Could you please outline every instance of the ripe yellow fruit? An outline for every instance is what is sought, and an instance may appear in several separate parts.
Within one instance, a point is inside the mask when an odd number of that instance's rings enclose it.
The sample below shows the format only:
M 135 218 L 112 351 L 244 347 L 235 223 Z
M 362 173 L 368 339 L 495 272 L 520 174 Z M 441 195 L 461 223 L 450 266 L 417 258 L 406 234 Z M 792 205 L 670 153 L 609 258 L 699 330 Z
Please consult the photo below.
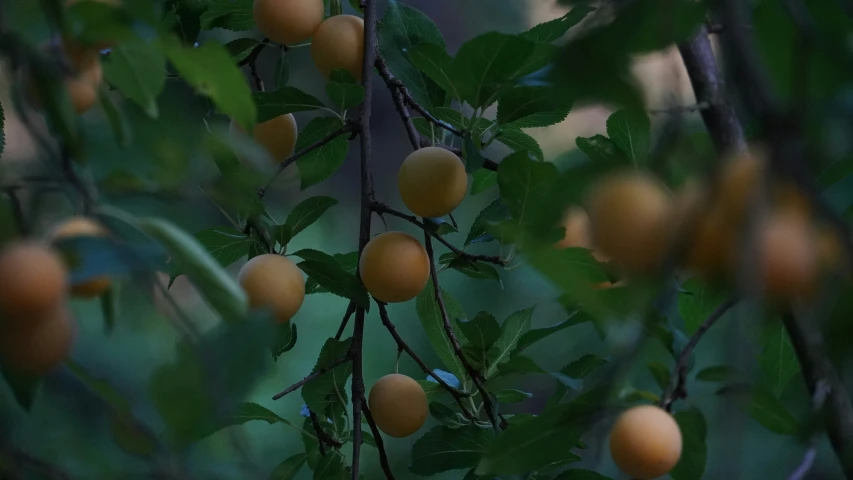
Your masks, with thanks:
M 619 267 L 632 272 L 648 272 L 658 266 L 662 261 L 665 253 L 671 242 L 671 215 L 672 205 L 669 193 L 660 182 L 649 175 L 633 172 L 616 173 L 606 178 L 594 187 L 588 197 L 588 210 L 591 221 L 593 240 L 603 253 L 611 258 Z
M 764 157 L 760 152 L 743 152 L 728 159 L 722 169 L 719 181 L 719 188 L 715 195 L 720 205 L 731 223 L 735 224 L 740 223 L 743 219 L 750 201 L 752 193 L 761 180 L 761 177 L 764 173 L 765 162 Z
M 786 182 L 772 187 L 772 200 L 777 210 L 787 213 L 800 216 L 805 219 L 809 219 L 813 217 L 813 212 L 811 204 L 807 197 L 801 190 L 791 183 Z
M 79 237 L 102 237 L 108 235 L 108 231 L 101 225 L 92 219 L 85 217 L 73 217 L 57 227 L 52 233 L 50 238 L 53 243 L 63 239 Z M 111 278 L 105 275 L 96 277 L 86 282 L 71 286 L 70 291 L 72 295 L 84 298 L 91 298 L 98 297 L 111 287 Z
M 426 250 L 417 239 L 405 233 L 392 231 L 377 235 L 369 241 L 361 255 L 359 263 L 359 274 L 367 290 L 378 300 L 388 303 L 405 302 L 417 296 L 427 284 L 430 274 L 430 263 Z
M 324 14 L 324 2 L 320 0 L 254 0 L 253 9 L 253 16 L 255 24 L 260 32 L 274 42 L 286 45 L 291 45 L 303 42 L 311 37 L 323 20 Z
M 27 373 L 39 375 L 44 374 L 60 364 L 70 353 L 77 335 L 77 324 L 65 305 L 60 305 L 32 323 L 31 328 L 18 330 L 10 335 L 5 332 L 0 336 L 0 356 L 5 364 L 16 370 Z
M 727 222 L 728 218 L 721 209 L 712 207 L 712 211 L 699 212 L 694 224 L 690 226 L 692 230 L 684 248 L 684 264 L 689 267 L 705 274 L 713 275 L 721 273 L 731 265 L 732 257 L 735 252 L 738 232 Z
M 758 235 L 760 262 L 762 278 L 768 294 L 782 297 L 807 295 L 813 292 L 817 280 L 819 256 L 817 243 L 810 226 L 803 218 L 796 215 L 778 213 L 767 219 L 761 226 Z
M 305 294 L 305 282 L 302 271 L 290 260 L 284 256 L 273 254 L 264 254 L 251 259 L 241 268 L 238 274 L 238 282 L 247 295 L 250 308 L 270 308 L 273 312 L 277 323 L 284 323 L 289 321 L 299 310 L 304 300 Z
M 282 162 L 293 154 L 298 134 L 298 130 L 295 118 L 292 114 L 285 114 L 255 125 L 253 132 L 253 138 L 257 143 L 265 148 L 276 163 Z M 242 131 L 240 125 L 232 120 L 230 127 L 231 131 L 239 130 Z
M 6 322 L 27 322 L 57 308 L 65 299 L 68 286 L 68 274 L 62 259 L 55 251 L 44 245 L 26 241 L 21 241 L 6 246 L 0 253 L 0 313 Z
M 360 17 L 349 15 L 335 15 L 322 22 L 314 33 L 311 48 L 311 55 L 316 66 L 321 73 L 328 78 L 334 69 L 344 69 L 350 72 L 357 81 L 361 81 L 362 75 L 364 52 L 364 21 Z
M 570 248 L 577 247 L 590 249 L 594 258 L 600 262 L 606 262 L 610 260 L 600 251 L 594 249 L 592 239 L 591 227 L 589 217 L 585 210 L 577 206 L 571 206 L 566 212 L 562 220 L 562 225 L 564 228 L 564 237 L 554 245 L 558 248 Z
M 678 424 L 668 412 L 656 406 L 645 405 L 630 408 L 619 417 L 611 430 L 609 443 L 612 457 L 619 469 L 631 477 L 640 480 L 646 480 L 663 476 L 672 470 L 678 462 L 682 451 L 682 435 Z
M 99 89 L 103 79 L 103 70 L 98 51 L 79 48 L 67 43 L 64 48 L 73 72 L 63 80 L 63 85 L 75 112 L 79 114 L 86 112 L 97 102 Z M 32 79 L 30 78 L 28 88 L 31 100 L 36 107 L 42 107 L 43 103 Z
M 408 376 L 394 373 L 382 377 L 374 384 L 369 393 L 368 406 L 378 428 L 383 432 L 391 437 L 400 438 L 406 437 L 415 433 L 424 425 L 428 412 L 428 403 L 426 394 L 418 382 Z
M 468 187 L 468 179 L 463 162 L 453 153 L 441 147 L 425 147 L 412 152 L 403 162 L 398 173 L 398 188 L 404 204 L 416 215 L 431 218 L 440 217 L 452 212 L 464 200 Z

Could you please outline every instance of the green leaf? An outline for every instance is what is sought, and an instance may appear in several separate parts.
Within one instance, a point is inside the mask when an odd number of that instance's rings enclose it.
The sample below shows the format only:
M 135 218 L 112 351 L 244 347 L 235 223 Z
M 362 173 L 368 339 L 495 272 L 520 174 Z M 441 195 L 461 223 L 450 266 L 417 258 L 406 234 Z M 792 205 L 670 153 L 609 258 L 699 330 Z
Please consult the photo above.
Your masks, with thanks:
M 610 162 L 620 164 L 629 162 L 628 158 L 612 140 L 602 135 L 595 135 L 591 137 L 576 137 L 576 144 L 580 150 L 584 152 L 592 161 Z
M 752 393 L 750 402 L 747 408 L 749 415 L 763 426 L 769 430 L 784 435 L 796 435 L 799 431 L 799 424 L 795 416 L 782 404 L 780 400 L 764 389 L 756 388 Z
M 286 52 L 284 49 L 280 49 L 279 58 L 275 66 L 273 73 L 273 84 L 275 89 L 281 89 L 288 85 L 290 70 Z
M 607 364 L 607 360 L 596 355 L 592 354 L 586 354 L 569 364 L 561 370 L 561 373 L 573 378 L 582 379 L 586 377 L 591 372 L 597 368 Z
M 244 292 L 233 278 L 224 271 L 219 263 L 198 240 L 170 222 L 155 218 L 143 218 L 138 221 L 138 227 L 163 245 L 171 256 L 173 262 L 180 271 L 184 272 L 199 290 L 208 303 L 218 312 L 225 322 L 235 322 L 244 318 L 248 309 L 247 299 Z
M 583 320 L 580 315 L 572 315 L 571 317 L 551 326 L 538 329 L 533 329 L 523 334 L 521 338 L 518 341 L 517 346 L 513 353 L 519 353 L 535 343 L 553 334 L 582 322 Z
M 429 431 L 415 443 L 412 449 L 411 463 L 409 468 L 412 473 L 423 476 L 429 476 L 451 470 L 469 468 L 475 466 L 494 438 L 493 430 L 470 425 L 456 429 L 452 429 L 445 426 L 438 426 Z
M 248 248 L 257 241 L 240 231 L 230 227 L 214 227 L 198 232 L 193 236 L 204 246 L 222 267 L 227 267 L 244 257 L 248 254 Z
M 500 403 L 516 403 L 521 402 L 530 398 L 534 395 L 519 390 L 509 389 L 507 390 L 503 390 L 496 393 L 496 397 Z
M 664 364 L 657 361 L 650 361 L 646 363 L 649 370 L 659 387 L 664 390 L 668 387 L 670 380 L 670 369 Z
M 245 37 L 235 39 L 225 44 L 226 49 L 228 50 L 232 57 L 233 62 L 238 63 L 247 58 L 253 49 L 261 43 L 259 40 L 252 38 Z
M 519 374 L 526 374 L 535 373 L 537 374 L 548 373 L 536 364 L 534 360 L 522 355 L 514 355 L 509 360 L 509 361 L 498 366 L 500 375 Z
M 203 14 L 201 18 L 201 28 L 205 30 L 216 28 L 221 28 L 234 31 L 245 31 L 255 28 L 255 24 L 252 12 L 253 0 L 209 0 L 207 9 Z
M 533 155 L 537 160 L 544 161 L 544 154 L 538 142 L 531 136 L 518 129 L 516 124 L 503 127 L 495 139 L 511 149 L 515 152 L 526 151 Z
M 707 461 L 707 448 L 706 444 L 707 428 L 705 419 L 701 411 L 697 407 L 675 413 L 675 418 L 681 430 L 683 440 L 682 453 L 678 463 L 670 473 L 673 480 L 700 480 L 704 474 Z
M 471 194 L 476 195 L 489 189 L 497 184 L 497 172 L 481 168 L 473 173 L 472 178 Z
M 390 0 L 382 18 L 377 26 L 377 36 L 379 51 L 393 74 L 405 84 L 415 100 L 429 110 L 446 104 L 446 95 L 444 90 L 412 64 L 406 54 L 422 44 L 433 44 L 445 49 L 445 44 L 441 32 L 433 21 L 421 11 L 395 0 Z
M 125 148 L 130 144 L 131 136 L 131 132 L 129 124 L 124 114 L 118 109 L 110 96 L 108 89 L 102 85 L 98 91 L 98 95 L 99 101 L 115 138 L 117 145 L 121 148 Z M 0 156 L 5 145 L 5 134 L 0 132 Z M 0 130 L 3 127 L 2 106 L 0 106 Z
M 539 24 L 521 35 L 526 39 L 535 42 L 539 42 L 550 43 L 558 40 L 566 34 L 568 30 L 579 23 L 591 12 L 596 10 L 595 8 L 587 5 L 580 4 L 574 5 L 571 10 L 561 17 L 550 21 Z
M 330 452 L 326 455 L 321 457 L 314 469 L 313 480 L 344 480 L 350 478 L 350 476 L 345 465 L 344 459 L 341 454 L 336 451 Z
M 528 56 L 534 52 L 535 44 L 517 35 L 511 35 L 495 32 L 489 32 L 468 41 L 461 46 L 455 59 L 454 63 L 460 71 L 468 71 L 473 80 L 473 88 L 467 90 L 463 93 L 465 101 L 475 107 L 487 107 L 497 100 L 497 94 L 523 65 Z
M 359 279 L 343 270 L 337 260 L 332 256 L 320 251 L 311 249 L 305 249 L 296 251 L 293 255 L 303 258 L 304 261 L 297 264 L 306 274 L 331 293 L 351 300 L 364 309 L 369 309 L 370 301 L 366 290 Z
M 284 86 L 273 91 L 256 92 L 252 95 L 254 103 L 257 107 L 257 122 L 261 123 L 285 114 L 304 111 L 311 111 L 325 108 L 324 103 L 315 97 L 295 87 L 289 86 Z M 338 119 L 334 118 L 338 123 L 340 123 Z M 301 150 L 297 146 L 296 151 Z
M 411 49 L 408 53 L 410 63 L 429 77 L 428 78 L 457 100 L 462 101 L 467 91 L 471 89 L 474 81 L 468 70 L 461 66 L 447 53 L 443 45 L 424 43 Z
M 571 469 L 565 471 L 555 478 L 554 480 L 612 480 L 611 477 L 608 477 L 593 471 L 581 469 Z
M 721 382 L 731 380 L 737 376 L 737 370 L 731 366 L 722 365 L 718 366 L 707 367 L 696 374 L 696 379 L 700 381 L 709 382 Z
M 464 140 L 463 147 L 463 153 L 465 164 L 466 173 L 472 173 L 482 168 L 484 163 L 484 158 L 474 140 L 471 136 L 467 136 Z
M 64 364 L 77 379 L 115 411 L 125 413 L 129 413 L 131 409 L 130 403 L 106 380 L 97 377 L 91 374 L 85 367 L 69 358 Z
M 204 431 L 199 438 L 202 438 L 213 434 L 222 429 L 230 427 L 244 424 L 251 421 L 264 421 L 270 424 L 280 423 L 289 425 L 293 424 L 265 407 L 253 402 L 246 402 L 241 405 L 229 415 L 217 420 L 212 428 Z
M 457 429 L 471 423 L 466 419 L 462 419 L 451 407 L 435 401 L 429 403 L 429 410 L 432 417 L 445 426 L 452 429 Z
M 318 413 L 326 411 L 326 407 L 337 404 L 346 407 L 346 396 L 345 385 L 352 371 L 352 362 L 345 362 L 305 384 L 302 388 L 302 398 L 311 410 Z M 312 374 L 322 369 L 327 368 L 337 360 L 348 354 L 352 339 L 338 340 L 329 337 L 322 348 Z
M 230 55 L 223 45 L 217 42 L 210 41 L 196 48 L 186 47 L 175 40 L 164 41 L 165 53 L 170 61 L 184 80 L 195 88 L 197 92 L 210 98 L 222 113 L 230 117 L 246 130 L 250 131 L 256 120 L 256 107 L 252 99 L 252 94 L 244 76 L 233 62 Z
M 451 343 L 446 334 L 442 316 L 435 299 L 435 290 L 431 280 L 416 299 L 416 311 L 429 341 L 435 353 L 448 369 L 452 373 L 464 383 L 467 378 L 466 370 L 460 360 L 455 354 Z M 456 299 L 442 289 L 441 293 L 451 325 L 456 321 L 464 320 L 466 316 L 462 307 Z
M 492 314 L 481 310 L 472 320 L 458 322 L 459 328 L 471 346 L 483 350 L 484 353 L 496 342 L 501 335 L 501 326 Z
M 41 377 L 23 373 L 9 367 L 9 366 L 0 364 L 0 373 L 9 387 L 16 401 L 20 407 L 26 411 L 30 411 L 35 401 L 40 389 L 42 382 Z
M 439 262 L 440 265 L 445 265 L 473 279 L 500 280 L 500 276 L 497 269 L 491 264 L 479 261 L 473 262 L 452 252 L 448 252 L 440 257 Z
M 487 234 L 487 227 L 491 224 L 507 219 L 510 214 L 509 210 L 504 202 L 501 198 L 497 198 L 481 211 L 475 219 L 467 236 L 464 245 L 467 246 Z
M 710 286 L 697 277 L 695 277 L 686 281 L 681 287 L 683 291 L 679 294 L 678 303 L 678 310 L 685 322 L 686 332 L 689 336 L 695 333 L 698 328 L 714 311 L 727 298 L 726 293 Z
M 565 458 L 567 446 L 575 444 L 597 418 L 609 391 L 609 386 L 605 386 L 583 392 L 570 403 L 559 405 L 546 410 L 536 417 L 525 421 L 508 429 L 491 444 L 477 467 L 477 474 L 520 474 L 550 465 Z
M 502 95 L 498 103 L 497 120 L 499 124 L 519 128 L 545 127 L 559 123 L 566 118 L 572 106 L 563 104 L 559 101 L 559 97 L 555 95 L 552 87 L 538 86 L 519 86 L 511 89 Z
M 116 320 L 119 313 L 119 304 L 118 285 L 114 281 L 110 287 L 99 297 L 104 324 L 104 332 L 107 334 L 111 334 L 114 329 Z
M 316 196 L 305 199 L 295 206 L 288 216 L 284 224 L 278 227 L 274 234 L 274 238 L 280 245 L 285 246 L 298 234 L 317 221 L 330 208 L 338 204 L 337 200 L 331 197 L 325 196 Z
M 644 166 L 649 150 L 651 141 L 650 122 L 648 117 L 644 111 L 630 110 L 621 110 L 614 113 L 608 118 L 606 123 L 607 133 L 610 138 L 629 158 L 635 166 Z
M 166 57 L 157 45 L 138 41 L 122 43 L 112 49 L 103 67 L 105 79 L 126 97 L 141 107 L 143 111 L 151 117 L 157 117 L 159 112 L 157 98 L 165 86 L 166 76 L 165 64 Z
M 764 347 L 759 356 L 759 363 L 763 376 L 774 395 L 778 396 L 782 394 L 792 378 L 800 371 L 799 363 L 789 337 L 784 326 L 780 322 L 771 326 L 770 331 L 765 334 L 763 341 Z
M 273 361 L 276 361 L 283 354 L 292 349 L 295 345 L 298 337 L 296 324 L 291 321 L 286 323 L 277 325 L 273 343 L 270 345 Z
M 308 453 L 299 453 L 284 460 L 271 472 L 269 480 L 293 480 L 306 462 L 308 457 Z
M 304 190 L 331 177 L 340 167 L 344 162 L 349 146 L 349 141 L 345 135 L 341 135 L 323 146 L 311 151 L 298 159 L 296 164 L 301 176 L 301 189 Z M 319 117 L 311 120 L 304 126 L 298 136 L 296 144 L 295 151 L 301 151 L 342 127 L 339 119 L 335 117 Z
M 522 152 L 509 155 L 503 160 L 498 168 L 498 182 L 500 189 L 500 196 L 512 215 L 512 224 L 520 230 L 530 226 L 533 220 L 533 216 L 529 214 L 529 209 L 538 202 L 544 201 L 559 173 L 557 169 L 552 163 L 536 162 L 530 159 L 526 152 Z
M 344 254 L 334 254 L 333 256 L 344 271 L 349 274 L 355 276 L 358 265 L 358 251 Z M 309 277 L 306 283 L 306 294 L 321 293 L 328 293 L 329 290 L 319 285 L 316 281 Z
M 497 367 L 502 363 L 508 361 L 511 354 L 516 347 L 518 341 L 530 328 L 533 310 L 532 308 L 516 311 L 505 319 L 501 327 L 501 335 L 487 353 L 488 368 L 485 376 L 488 379 L 493 377 L 497 372 Z
M 264 348 L 258 347 L 267 343 L 273 332 L 273 322 L 268 314 L 250 316 L 247 321 L 234 324 L 221 324 L 191 342 L 185 341 L 180 343 L 174 361 L 160 367 L 149 376 L 149 393 L 154 405 L 167 427 L 166 437 L 177 446 L 185 446 L 216 429 L 223 419 L 239 412 L 245 397 L 265 374 L 271 363 Z
M 358 105 L 363 101 L 365 94 L 363 86 L 357 83 L 344 81 L 336 80 L 333 71 L 332 78 L 326 85 L 326 93 L 332 101 L 334 103 L 343 110 L 349 109 Z

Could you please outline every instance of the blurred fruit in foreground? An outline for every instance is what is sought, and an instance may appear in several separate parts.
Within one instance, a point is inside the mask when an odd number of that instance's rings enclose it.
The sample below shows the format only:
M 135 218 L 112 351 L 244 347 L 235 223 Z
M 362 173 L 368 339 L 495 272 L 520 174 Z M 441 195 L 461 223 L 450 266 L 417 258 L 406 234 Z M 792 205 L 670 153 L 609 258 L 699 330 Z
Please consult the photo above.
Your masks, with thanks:
M 60 255 L 45 245 L 28 241 L 19 241 L 4 247 L 0 254 L 0 312 L 4 322 L 31 322 L 48 312 L 54 310 L 65 301 L 68 287 L 68 273 Z
M 463 201 L 468 189 L 468 179 L 464 165 L 457 155 L 443 148 L 437 147 L 425 147 L 414 151 L 403 162 L 398 173 L 398 189 L 405 205 L 411 212 L 420 217 L 435 218 L 444 216 L 452 212 Z
M 61 363 L 70 353 L 77 335 L 77 326 L 66 305 L 60 305 L 51 311 L 43 313 L 41 317 L 32 320 L 30 328 L 15 331 L 13 335 L 3 332 L 0 336 L 0 356 L 4 364 L 20 372 L 39 375 L 46 373 Z
M 672 470 L 678 462 L 682 451 L 682 435 L 679 427 L 671 414 L 656 406 L 644 405 L 631 408 L 621 414 L 612 428 L 609 441 L 612 458 L 621 471 L 633 478 L 640 480 L 647 480 L 663 476 Z
M 291 114 L 285 114 L 273 118 L 255 125 L 252 135 L 254 139 L 259 145 L 263 146 L 276 163 L 280 163 L 293 154 L 298 133 L 298 129 L 295 117 Z M 237 123 L 232 120 L 230 127 L 231 131 L 244 131 Z
M 738 224 L 743 220 L 752 194 L 758 185 L 764 172 L 765 158 L 761 150 L 746 151 L 727 158 L 721 172 L 715 198 L 723 212 L 732 224 Z
M 284 323 L 290 320 L 298 311 L 303 303 L 305 295 L 305 281 L 301 269 L 289 259 L 283 256 L 274 254 L 265 254 L 254 257 L 242 266 L 238 274 L 238 282 L 247 295 L 250 308 L 271 308 L 277 323 Z
M 810 225 L 802 217 L 793 214 L 777 213 L 766 219 L 759 229 L 758 236 L 761 276 L 768 294 L 785 297 L 790 296 L 803 296 L 811 293 L 816 285 L 818 270 L 818 257 L 817 244 Z
M 591 220 L 593 241 L 616 265 L 631 272 L 647 273 L 659 266 L 671 242 L 671 198 L 665 187 L 656 179 L 647 174 L 632 171 L 612 174 L 595 185 L 589 195 L 587 202 L 589 215 Z
M 368 406 L 378 428 L 384 433 L 392 437 L 399 438 L 410 436 L 419 430 L 425 423 L 428 412 L 428 403 L 426 393 L 416 380 L 404 375 L 394 373 L 382 377 L 374 384 L 369 393 Z
M 359 274 L 368 292 L 380 301 L 388 303 L 404 302 L 416 297 L 424 288 L 429 280 L 430 272 L 429 258 L 423 245 L 415 238 L 403 232 L 390 231 L 376 236 L 369 241 L 362 254 L 359 263 Z
M 56 242 L 67 238 L 88 237 L 103 237 L 108 235 L 108 231 L 101 225 L 94 220 L 86 217 L 74 217 L 59 225 L 53 232 L 50 237 L 50 242 Z M 111 278 L 108 276 L 98 276 L 88 281 L 70 286 L 70 294 L 84 298 L 93 298 L 101 295 L 111 287 Z

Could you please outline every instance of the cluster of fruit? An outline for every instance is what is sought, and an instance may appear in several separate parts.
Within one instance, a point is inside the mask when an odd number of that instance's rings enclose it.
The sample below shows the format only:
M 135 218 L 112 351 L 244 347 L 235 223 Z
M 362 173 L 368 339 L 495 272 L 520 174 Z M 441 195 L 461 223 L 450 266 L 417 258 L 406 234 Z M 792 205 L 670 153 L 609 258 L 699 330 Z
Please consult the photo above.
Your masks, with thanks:
M 77 326 L 67 304 L 68 294 L 83 298 L 97 297 L 110 288 L 111 279 L 107 277 L 96 277 L 73 285 L 69 284 L 68 265 L 52 244 L 63 239 L 84 236 L 103 236 L 108 233 L 101 225 L 85 217 L 75 217 L 59 225 L 51 234 L 47 242 L 20 240 L 6 245 L 0 253 L 0 357 L 4 365 L 21 372 L 32 374 L 44 374 L 63 361 L 73 347 L 77 331 Z
M 671 193 L 663 183 L 648 173 L 633 171 L 612 173 L 594 185 L 588 195 L 585 207 L 571 206 L 564 219 L 565 236 L 557 246 L 593 248 L 598 261 L 610 261 L 626 275 L 653 273 L 669 260 L 691 271 L 711 279 L 731 278 L 736 272 L 748 226 L 748 210 L 753 194 L 760 194 L 766 176 L 767 160 L 761 151 L 755 150 L 728 157 L 718 178 L 708 186 L 690 180 L 677 192 Z M 833 267 L 842 255 L 840 238 L 831 228 L 816 221 L 807 197 L 792 184 L 774 179 L 767 186 L 769 203 L 755 226 L 756 272 L 767 294 L 776 297 L 804 297 L 814 292 L 821 270 Z

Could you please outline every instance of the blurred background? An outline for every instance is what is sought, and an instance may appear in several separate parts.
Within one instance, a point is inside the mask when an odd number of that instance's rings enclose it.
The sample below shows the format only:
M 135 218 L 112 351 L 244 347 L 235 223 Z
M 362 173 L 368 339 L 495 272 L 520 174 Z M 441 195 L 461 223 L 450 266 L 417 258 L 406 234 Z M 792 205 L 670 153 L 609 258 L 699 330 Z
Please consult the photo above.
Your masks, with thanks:
M 198 137 L 205 125 L 194 121 L 205 110 L 179 82 L 169 80 L 159 103 L 162 121 L 170 121 L 168 132 L 158 128 L 132 102 L 121 102 L 134 135 L 128 148 L 118 147 L 100 108 L 84 114 L 88 154 L 96 176 L 115 179 L 100 199 L 137 214 L 154 214 L 174 220 L 191 232 L 228 222 L 193 182 Z M 0 425 L 15 444 L 41 457 L 81 473 L 81 479 L 112 469 L 120 479 L 143 465 L 113 445 L 104 407 L 63 372 L 53 372 L 29 415 L 17 407 L 6 385 L 0 385 Z M 160 295 L 125 280 L 121 290 L 120 314 L 114 334 L 104 335 L 99 302 L 74 301 L 82 329 L 72 357 L 94 374 L 107 380 L 134 403 L 136 415 L 158 426 L 157 414 L 145 401 L 148 374 L 173 357 L 177 334 L 164 317 L 170 310 Z M 739 412 L 721 411 L 712 384 L 691 384 L 688 404 L 700 407 L 708 420 L 708 467 L 704 478 L 784 479 L 799 461 L 803 447 L 792 438 L 772 434 Z M 300 192 L 297 172 L 292 168 L 281 176 L 265 200 L 272 215 L 280 222 L 298 201 L 313 195 L 331 195 L 341 202 L 289 246 L 291 252 L 307 246 L 331 253 L 347 253 L 356 250 L 359 205 L 357 149 L 351 148 L 347 163 L 328 181 Z M 309 373 L 325 340 L 335 332 L 348 301 L 330 294 L 310 294 L 294 321 L 299 327 L 299 342 L 281 358 L 249 398 L 301 426 L 301 396 L 297 392 L 275 402 L 271 396 Z M 514 33 L 562 15 L 567 11 L 550 0 L 411 0 L 404 2 L 426 12 L 442 30 L 451 54 L 465 41 L 489 30 Z M 534 328 L 561 322 L 568 315 L 555 300 L 557 293 L 534 270 L 522 267 L 502 272 L 500 281 L 472 280 L 451 269 L 442 274 L 443 287 L 460 300 L 469 318 L 485 308 L 500 319 L 517 310 L 535 305 Z M 398 209 L 402 206 L 396 187 L 397 169 L 411 148 L 384 84 L 377 82 L 372 123 L 377 198 Z M 649 111 L 696 103 L 679 55 L 674 49 L 636 59 L 633 69 L 642 83 Z M 560 165 L 576 157 L 575 138 L 604 132 L 609 110 L 598 105 L 577 105 L 564 122 L 551 127 L 527 130 L 541 145 L 547 159 Z M 589 322 L 550 336 L 529 353 L 542 368 L 554 372 L 586 353 L 611 356 L 619 346 L 603 343 Z M 37 140 L 11 106 L 15 79 L 4 65 L 0 101 L 4 106 L 6 148 L 1 161 L 5 177 L 22 174 L 40 158 Z M 251 422 L 241 426 L 252 462 L 267 471 L 303 447 L 299 430 L 285 425 Z M 372 309 L 368 315 L 365 339 L 365 379 L 367 387 L 395 368 L 396 347 Z M 191 454 L 195 462 L 227 477 L 237 458 L 227 435 L 223 431 L 200 442 Z M 430 366 L 440 368 L 417 319 L 413 302 L 388 306 L 399 332 Z M 289 50 L 290 84 L 324 99 L 324 82 L 313 66 L 306 47 Z M 510 407 L 511 412 L 538 412 L 556 385 L 549 376 L 502 379 L 504 385 L 534 394 L 531 399 Z M 579 467 L 620 478 L 610 461 L 604 441 L 609 425 L 599 425 L 583 438 L 589 446 Z M 185 277 L 179 277 L 170 291 L 199 326 L 212 326 L 213 317 Z M 464 232 L 447 237 L 458 245 L 477 214 L 497 196 L 496 188 L 468 198 L 454 214 Z M 697 365 L 708 366 L 723 363 L 729 330 L 721 328 L 711 332 L 697 349 Z M 37 2 L 17 0 L 9 8 L 10 21 L 27 22 L 34 40 L 47 34 L 38 16 Z M 392 466 L 400 479 L 419 478 L 405 472 L 415 437 L 385 440 Z M 72 210 L 59 194 L 38 206 L 37 230 L 45 231 Z M 808 399 L 800 377 L 793 378 L 784 397 L 795 414 L 806 413 Z M 823 443 L 811 478 L 841 478 L 833 456 Z M 125 172 L 133 172 L 161 185 L 162 190 L 129 195 Z M 660 391 L 643 363 L 639 362 L 630 376 L 630 386 L 641 390 Z M 380 478 L 376 449 L 365 446 L 362 453 L 365 479 Z M 267 48 L 260 58 L 260 75 L 270 78 L 280 52 Z M 671 357 L 659 343 L 651 342 L 643 357 L 672 365 Z M 404 355 L 399 370 L 420 380 L 425 375 Z M 388 228 L 418 233 L 405 222 L 389 217 Z M 508 153 L 498 144 L 484 153 L 497 161 Z M 246 35 L 214 30 L 211 35 L 222 41 Z M 38 131 L 48 132 L 38 112 L 29 112 Z M 495 243 L 474 248 L 490 254 L 504 254 Z M 697 114 L 689 114 L 688 129 L 703 129 Z M 438 479 L 461 479 L 463 471 L 432 477 Z M 297 112 L 298 123 L 303 126 L 313 114 Z M 652 113 L 653 127 L 666 120 Z M 373 233 L 386 228 L 378 220 Z M 725 425 L 739 424 L 735 434 Z M 298 478 L 310 478 L 307 467 Z M 431 418 L 420 434 L 436 422 Z M 240 263 L 229 268 L 235 275 Z

